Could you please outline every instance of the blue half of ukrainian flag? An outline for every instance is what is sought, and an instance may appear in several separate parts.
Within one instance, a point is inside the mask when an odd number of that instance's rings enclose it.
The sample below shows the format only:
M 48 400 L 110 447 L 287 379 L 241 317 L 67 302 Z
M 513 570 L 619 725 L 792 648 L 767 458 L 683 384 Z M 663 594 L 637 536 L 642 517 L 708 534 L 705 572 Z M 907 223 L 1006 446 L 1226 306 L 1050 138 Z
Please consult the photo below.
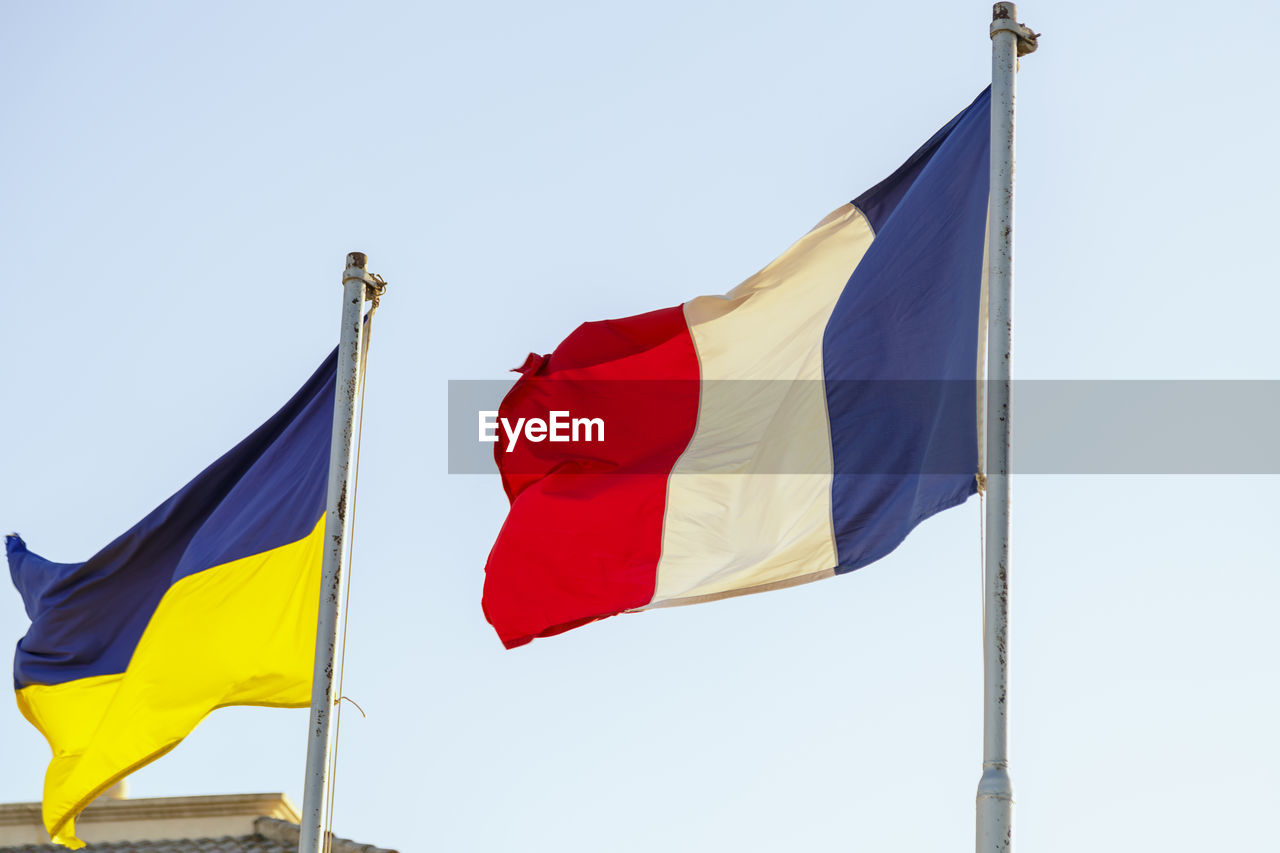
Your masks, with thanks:
M 19 709 L 48 740 L 53 753 L 44 784 L 43 821 L 53 840 L 70 847 L 83 847 L 74 830 L 74 816 L 111 784 L 173 748 L 212 710 L 228 705 L 307 706 L 310 700 L 336 369 L 336 350 L 279 412 L 120 537 L 83 563 L 54 563 L 31 552 L 17 534 L 5 539 L 10 570 L 32 624 L 15 649 L 14 677 Z

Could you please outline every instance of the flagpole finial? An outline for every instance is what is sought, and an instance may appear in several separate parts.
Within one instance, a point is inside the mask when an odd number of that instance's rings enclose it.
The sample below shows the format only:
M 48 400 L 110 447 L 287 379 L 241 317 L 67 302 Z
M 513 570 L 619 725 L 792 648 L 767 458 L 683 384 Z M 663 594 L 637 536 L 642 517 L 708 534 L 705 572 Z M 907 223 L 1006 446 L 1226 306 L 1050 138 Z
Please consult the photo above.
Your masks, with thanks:
M 990 29 L 991 38 L 995 37 L 997 33 L 1007 31 L 1014 33 L 1017 47 L 1016 55 L 1020 57 L 1034 52 L 1038 46 L 1038 38 L 1040 34 L 1034 32 L 1028 27 L 1017 22 L 1017 8 L 1015 3 L 1005 2 L 1000 2 L 993 5 L 993 17 Z
M 352 252 L 347 255 L 346 264 L 348 268 L 355 268 L 363 270 L 367 268 L 367 254 L 360 252 Z

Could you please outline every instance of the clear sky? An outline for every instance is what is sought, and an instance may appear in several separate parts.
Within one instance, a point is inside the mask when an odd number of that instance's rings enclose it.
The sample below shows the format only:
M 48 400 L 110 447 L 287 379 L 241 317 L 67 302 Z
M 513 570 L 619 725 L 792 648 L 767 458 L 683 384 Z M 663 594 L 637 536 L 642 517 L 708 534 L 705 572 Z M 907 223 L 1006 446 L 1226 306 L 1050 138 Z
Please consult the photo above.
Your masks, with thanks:
M 344 715 L 334 830 L 346 837 L 408 851 L 968 850 L 981 760 L 978 500 L 928 521 L 886 560 L 847 576 L 781 592 L 613 619 L 507 653 L 480 613 L 483 563 L 507 507 L 496 475 L 448 476 L 444 430 L 447 379 L 502 378 L 531 351 L 548 352 L 581 321 L 624 316 L 731 289 L 835 207 L 882 179 L 989 81 L 988 3 L 658 3 L 641 4 L 15 3 L 0 4 L 0 90 L 5 118 L 0 227 L 6 263 L 0 524 L 52 560 L 85 560 L 276 410 L 336 342 L 343 255 L 360 249 L 390 282 L 370 358 L 346 688 L 369 716 Z M 1280 783 L 1277 477 L 1023 476 L 1015 479 L 1011 723 L 1018 846 L 1041 851 L 1258 849 L 1273 840 Z M 1218 9 L 1153 2 L 1026 3 L 1020 17 L 1045 36 L 1019 77 L 1015 375 L 1024 378 L 1280 379 L 1275 232 L 1276 62 L 1262 41 L 1280 27 L 1280 6 L 1245 2 Z M 283 790 L 300 802 L 307 711 L 223 709 L 176 750 L 131 778 L 135 797 Z M 48 747 L 7 701 L 0 704 L 0 802 L 38 800 Z M 16 591 L 0 594 L 0 638 L 15 643 L 27 626 Z

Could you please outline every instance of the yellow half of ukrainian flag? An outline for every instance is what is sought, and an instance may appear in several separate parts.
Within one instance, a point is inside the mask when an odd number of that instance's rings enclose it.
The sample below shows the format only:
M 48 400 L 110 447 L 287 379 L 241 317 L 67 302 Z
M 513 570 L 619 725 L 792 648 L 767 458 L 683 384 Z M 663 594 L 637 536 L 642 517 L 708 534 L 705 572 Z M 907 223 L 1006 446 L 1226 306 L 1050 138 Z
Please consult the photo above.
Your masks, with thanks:
M 228 705 L 309 706 L 319 593 L 336 359 L 335 352 L 278 413 L 127 532 L 83 563 L 54 563 L 28 551 L 20 536 L 5 540 L 10 569 L 32 623 L 15 653 L 14 674 L 19 709 L 47 738 L 53 753 L 44 784 L 43 819 L 53 841 L 76 849 L 84 845 L 75 835 L 74 816 L 114 782 L 173 748 L 212 710 Z

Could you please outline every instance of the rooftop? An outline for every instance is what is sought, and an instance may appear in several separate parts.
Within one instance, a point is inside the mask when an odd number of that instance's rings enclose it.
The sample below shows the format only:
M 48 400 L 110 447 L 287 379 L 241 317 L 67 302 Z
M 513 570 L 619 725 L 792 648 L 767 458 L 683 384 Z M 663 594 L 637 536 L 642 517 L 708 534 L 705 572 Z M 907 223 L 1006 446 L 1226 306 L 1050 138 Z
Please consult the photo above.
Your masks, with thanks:
M 99 799 L 86 808 L 76 820 L 77 835 L 87 842 L 85 853 L 272 853 L 297 853 L 299 812 L 289 799 L 280 793 L 137 799 Z M 40 820 L 40 803 L 0 804 L 0 853 L 64 853 L 66 848 L 50 843 Z M 397 853 L 388 849 L 334 837 L 331 853 Z

